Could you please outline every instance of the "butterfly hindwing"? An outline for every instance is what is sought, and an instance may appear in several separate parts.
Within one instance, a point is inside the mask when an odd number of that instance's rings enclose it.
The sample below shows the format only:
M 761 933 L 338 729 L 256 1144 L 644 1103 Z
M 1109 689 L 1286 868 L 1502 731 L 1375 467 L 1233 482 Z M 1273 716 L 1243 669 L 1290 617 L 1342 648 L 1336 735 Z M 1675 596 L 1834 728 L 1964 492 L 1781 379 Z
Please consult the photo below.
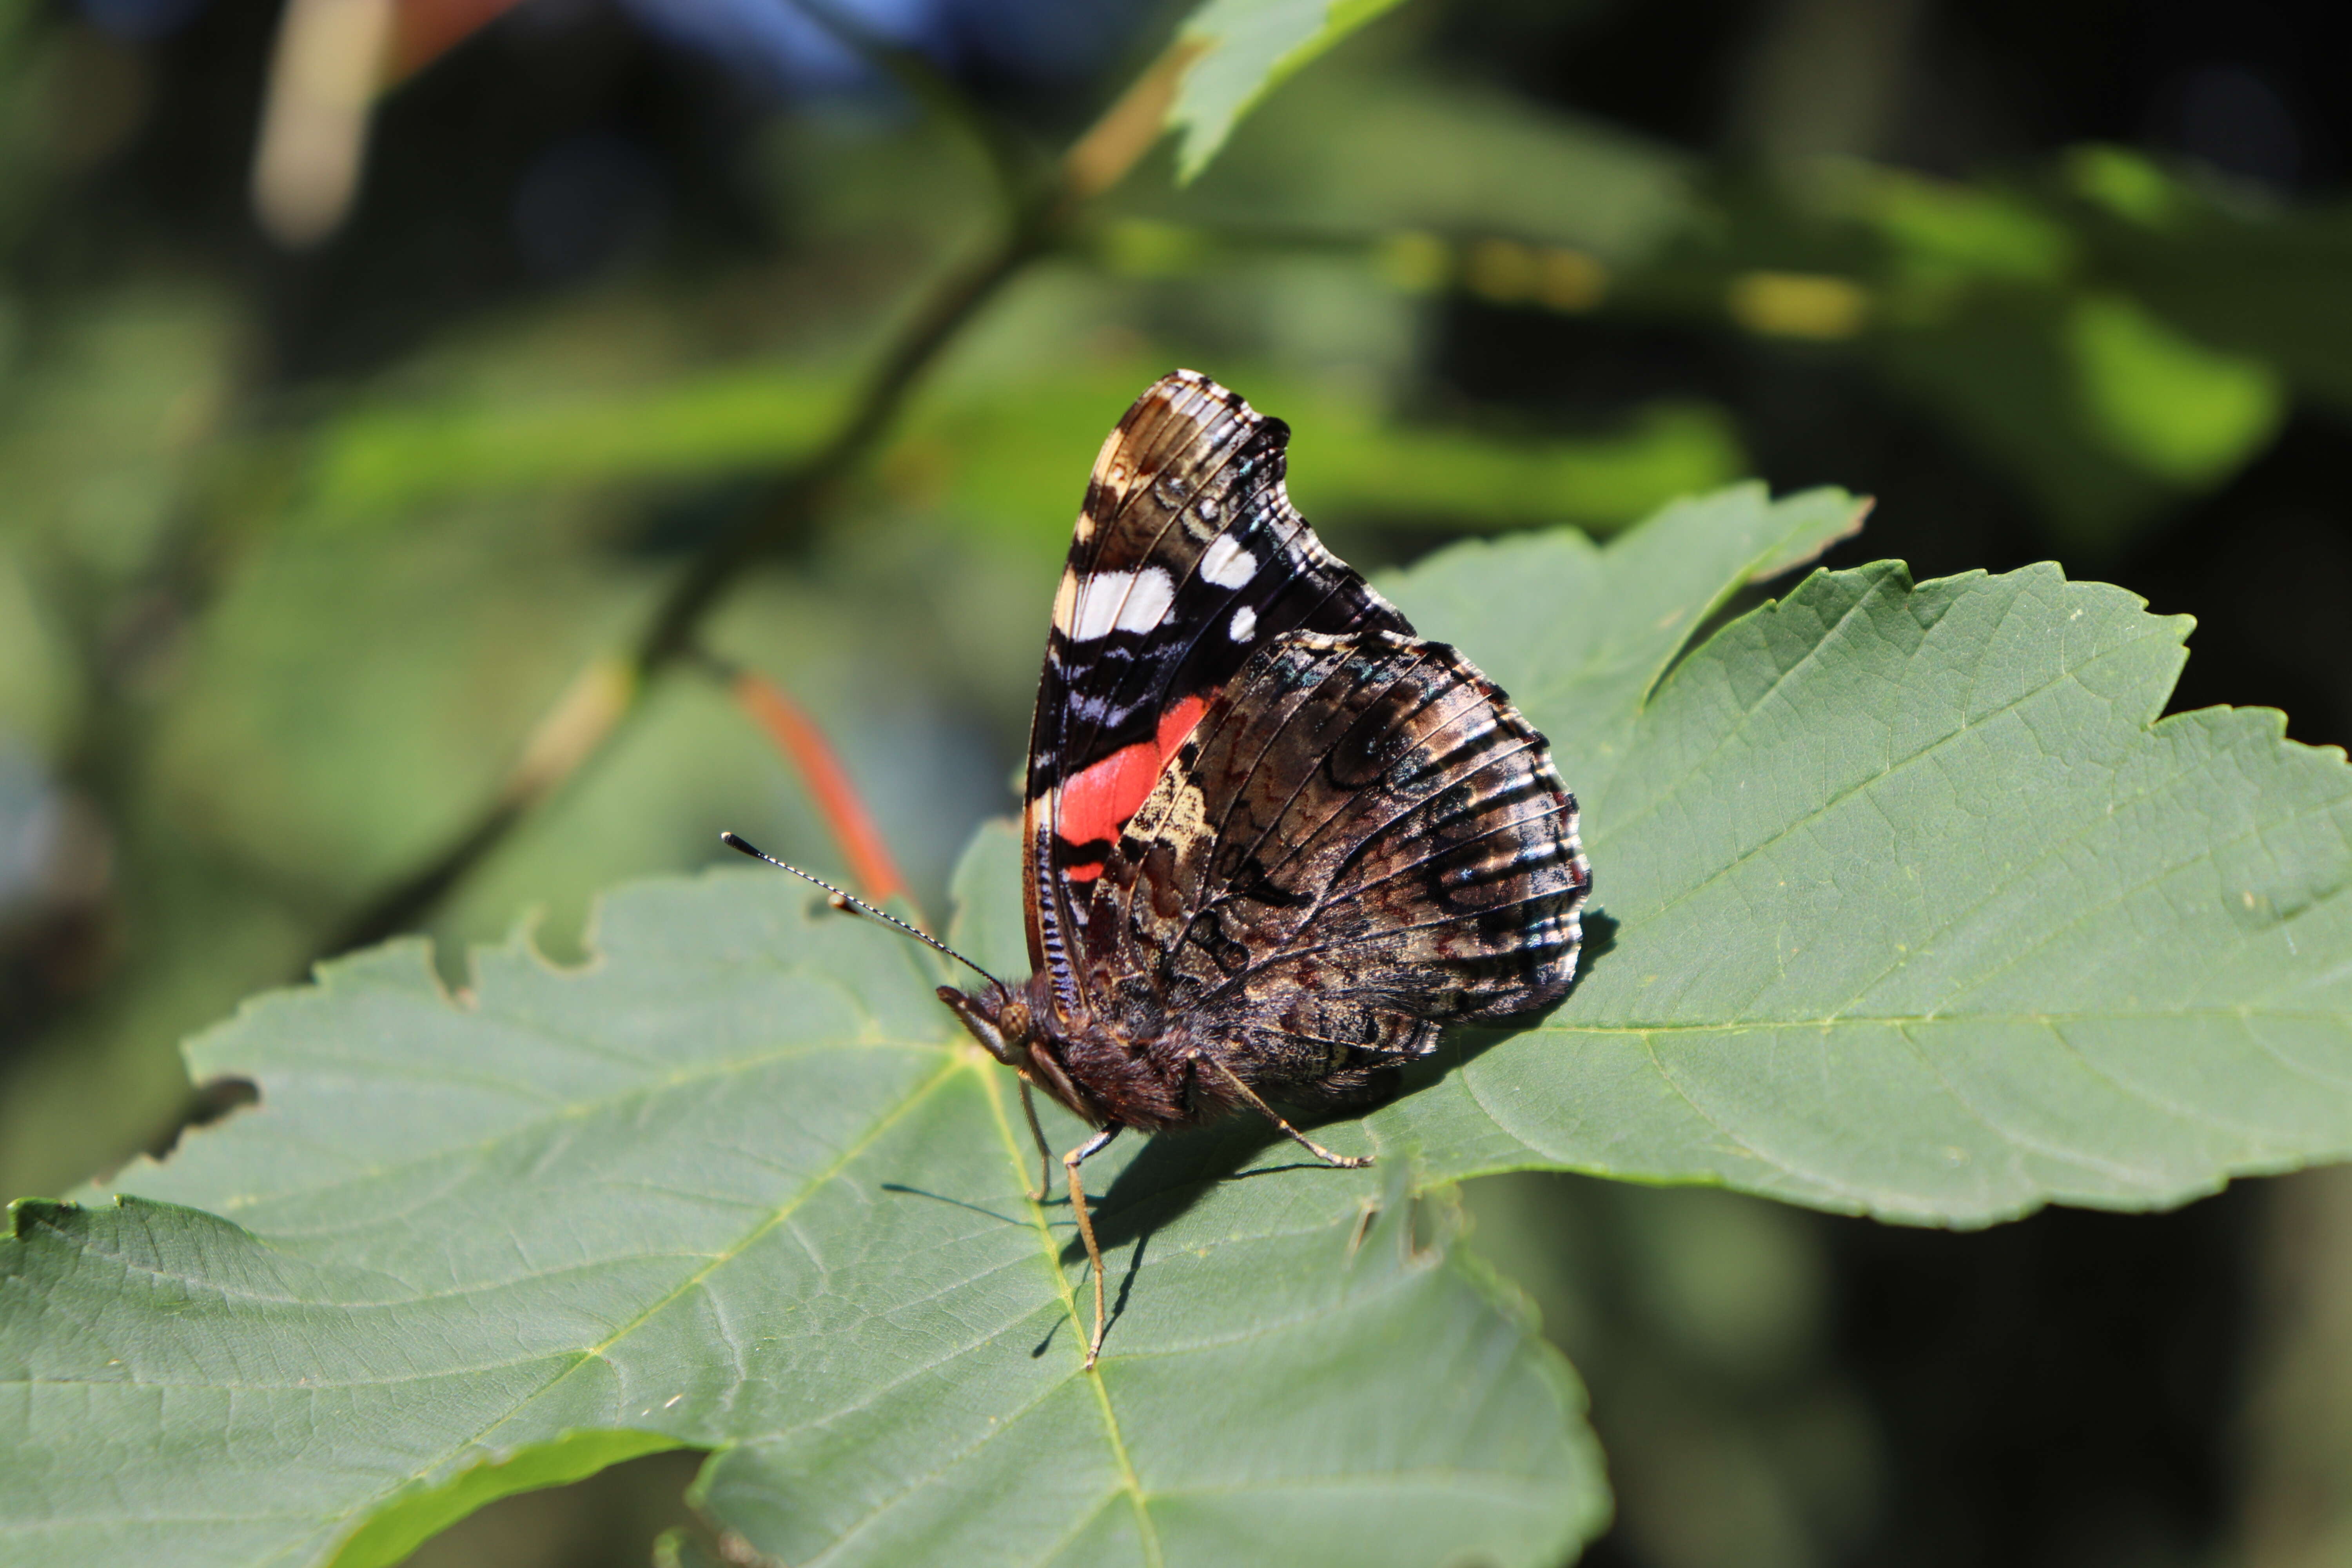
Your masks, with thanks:
M 1509 1016 L 1558 1000 L 1572 979 L 1579 937 L 1578 907 L 1591 880 L 1577 843 L 1575 805 L 1552 769 L 1545 743 L 1495 687 L 1450 647 L 1383 630 L 1335 636 L 1295 634 L 1262 647 L 1181 745 L 1122 835 L 1092 889 L 1089 930 L 1111 938 L 1089 981 L 1142 1038 L 1157 1031 L 1219 1041 L 1244 1077 L 1265 1088 L 1341 1101 L 1374 1070 L 1428 1049 L 1444 1024 Z

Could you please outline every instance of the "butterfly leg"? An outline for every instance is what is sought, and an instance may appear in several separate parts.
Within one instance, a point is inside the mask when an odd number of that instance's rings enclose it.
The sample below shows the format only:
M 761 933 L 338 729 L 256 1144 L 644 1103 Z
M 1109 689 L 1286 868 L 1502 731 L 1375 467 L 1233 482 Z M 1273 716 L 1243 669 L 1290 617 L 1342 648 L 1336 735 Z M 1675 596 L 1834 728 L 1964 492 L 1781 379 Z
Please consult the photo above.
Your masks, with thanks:
M 1364 1168 L 1373 1163 L 1373 1156 L 1343 1156 L 1333 1153 L 1300 1132 L 1273 1109 L 1221 1060 L 1195 1047 L 1187 1053 L 1197 1070 L 1203 1067 L 1221 1075 L 1247 1103 L 1272 1122 L 1277 1130 L 1326 1163 L 1338 1168 L 1352 1169 Z
M 1091 1371 L 1098 1357 L 1107 1327 L 1103 1259 L 1093 1227 L 1078 1167 L 1081 1163 L 1108 1145 L 1121 1129 L 1114 1122 L 1062 1157 L 1074 1214 L 1089 1258 L 1093 1279 L 1094 1331 L 1086 1357 L 1085 1368 Z
M 1034 1107 L 1031 1086 L 1024 1076 L 1020 1080 L 1020 1095 L 1023 1110 L 1041 1159 L 1039 1182 L 1036 1188 L 1026 1194 L 1032 1202 L 1042 1202 L 1048 1196 L 1050 1189 L 1050 1165 L 1053 1156 L 1045 1138 Z

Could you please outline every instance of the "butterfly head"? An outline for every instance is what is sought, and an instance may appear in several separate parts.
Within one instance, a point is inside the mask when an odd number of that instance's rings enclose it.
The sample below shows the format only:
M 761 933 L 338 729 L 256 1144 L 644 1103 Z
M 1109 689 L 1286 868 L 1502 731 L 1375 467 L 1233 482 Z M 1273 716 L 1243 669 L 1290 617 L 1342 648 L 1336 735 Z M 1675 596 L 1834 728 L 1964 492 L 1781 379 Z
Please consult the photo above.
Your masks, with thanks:
M 975 995 L 949 985 L 938 986 L 937 994 L 981 1044 L 999 1061 L 1017 1068 L 1026 1068 L 1036 1032 L 1035 1017 L 1026 1000 L 1014 991 L 993 982 Z
M 1079 1088 L 1069 1062 L 1073 1047 L 1087 1043 L 1055 1017 L 1042 977 L 1034 977 L 1024 986 L 1012 987 L 994 981 L 975 994 L 940 985 L 936 993 L 994 1058 L 1018 1070 L 1025 1079 L 1079 1116 L 1099 1126 L 1107 1114 L 1101 1094 Z

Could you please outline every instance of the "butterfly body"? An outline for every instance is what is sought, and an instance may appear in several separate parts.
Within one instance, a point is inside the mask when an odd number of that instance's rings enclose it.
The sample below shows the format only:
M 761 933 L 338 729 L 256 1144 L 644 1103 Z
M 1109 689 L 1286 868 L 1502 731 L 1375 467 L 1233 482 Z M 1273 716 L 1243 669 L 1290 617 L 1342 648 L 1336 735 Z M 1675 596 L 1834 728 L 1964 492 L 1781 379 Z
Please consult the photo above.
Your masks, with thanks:
M 1040 974 L 1011 992 L 970 994 L 941 986 L 941 996 L 979 1038 L 1035 1087 L 1097 1129 L 1114 1125 L 1148 1133 L 1202 1124 L 1238 1108 L 1230 1091 L 1202 1080 L 1196 1053 L 1202 1048 L 1188 1026 L 1147 1005 L 1115 1019 L 1063 1019 L 1054 1011 L 1049 977 Z
M 1322 1112 L 1366 1104 L 1448 1024 L 1504 1018 L 1556 1003 L 1572 983 L 1589 871 L 1577 842 L 1575 803 L 1552 770 L 1547 743 L 1490 681 L 1451 647 L 1420 638 L 1403 616 L 1320 544 L 1285 491 L 1286 428 L 1204 377 L 1180 370 L 1146 391 L 1103 445 L 1056 595 L 1033 729 L 1024 817 L 1025 925 L 1034 973 L 1026 983 L 940 994 L 989 1050 L 1099 1131 L 1064 1159 L 1088 1253 L 1096 1255 L 1076 1164 L 1120 1129 L 1162 1132 L 1252 1109 L 1327 1159 L 1268 1103 Z

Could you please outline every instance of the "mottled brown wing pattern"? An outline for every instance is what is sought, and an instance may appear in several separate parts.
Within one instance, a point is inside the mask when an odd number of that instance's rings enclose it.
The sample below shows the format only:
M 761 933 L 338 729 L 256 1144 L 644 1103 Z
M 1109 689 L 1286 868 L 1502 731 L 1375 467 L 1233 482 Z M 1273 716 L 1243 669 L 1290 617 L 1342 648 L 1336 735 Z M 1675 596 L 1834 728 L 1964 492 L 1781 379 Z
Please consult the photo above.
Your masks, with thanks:
M 1325 548 L 1288 500 L 1285 482 L 1287 427 L 1204 377 L 1180 370 L 1146 391 L 1106 441 L 1095 465 L 1055 601 L 1033 725 L 1024 819 L 1031 957 L 1069 1010 L 1085 1005 L 1076 966 L 1088 950 L 1087 884 L 1100 875 L 1110 847 L 1189 730 L 1258 647 L 1292 631 L 1412 630 L 1405 619 Z
M 1166 1034 L 1171 1048 L 1215 1039 L 1238 1074 L 1264 1092 L 1342 1104 L 1380 1068 L 1428 1050 L 1444 1024 L 1501 1017 L 1547 1005 L 1565 994 L 1574 973 L 1588 869 L 1578 847 L 1575 803 L 1554 773 L 1544 741 L 1478 670 L 1448 647 L 1379 630 L 1336 637 L 1297 633 L 1263 647 L 1181 746 L 1121 836 L 1091 894 L 1088 927 L 1108 938 L 1091 977 L 1133 1038 Z

